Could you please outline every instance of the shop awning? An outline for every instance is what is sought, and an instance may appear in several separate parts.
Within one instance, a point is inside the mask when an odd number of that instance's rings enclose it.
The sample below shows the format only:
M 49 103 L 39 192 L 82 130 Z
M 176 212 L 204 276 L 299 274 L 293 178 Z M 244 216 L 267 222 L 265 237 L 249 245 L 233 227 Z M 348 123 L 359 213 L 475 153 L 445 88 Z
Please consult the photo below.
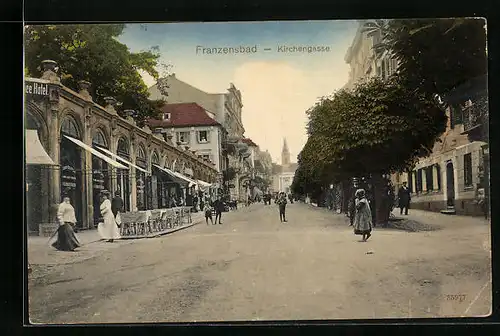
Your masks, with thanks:
M 170 175 L 182 180 L 187 183 L 188 183 L 189 187 L 196 185 L 196 182 L 185 176 L 177 172 L 171 170 L 167 168 L 163 168 L 155 164 L 154 165 L 154 166 Z
M 89 152 L 117 168 L 124 169 L 128 169 L 127 167 L 112 159 L 106 156 L 79 140 L 66 135 L 64 135 L 65 137 L 79 146 Z
M 171 179 L 175 182 L 181 184 L 188 184 L 188 186 L 190 182 L 183 179 L 178 176 L 172 171 L 170 169 L 164 168 L 161 167 L 155 164 L 153 164 L 153 166 L 170 176 Z
M 150 174 L 148 171 L 132 163 L 127 160 L 122 158 L 116 154 L 115 154 L 108 150 L 102 147 L 98 147 L 99 149 L 106 153 L 110 155 L 114 158 L 140 171 Z
M 197 184 L 199 185 L 201 189 L 205 190 L 211 187 L 212 185 L 212 184 L 201 180 L 197 180 Z
M 173 171 L 172 171 L 173 173 L 182 179 L 183 179 L 188 182 L 190 187 L 199 185 L 197 183 L 197 182 L 190 178 L 180 173 Z
M 26 130 L 26 141 L 25 145 L 26 155 L 26 164 L 31 165 L 56 165 L 47 153 L 41 143 L 38 136 L 38 132 L 35 130 Z

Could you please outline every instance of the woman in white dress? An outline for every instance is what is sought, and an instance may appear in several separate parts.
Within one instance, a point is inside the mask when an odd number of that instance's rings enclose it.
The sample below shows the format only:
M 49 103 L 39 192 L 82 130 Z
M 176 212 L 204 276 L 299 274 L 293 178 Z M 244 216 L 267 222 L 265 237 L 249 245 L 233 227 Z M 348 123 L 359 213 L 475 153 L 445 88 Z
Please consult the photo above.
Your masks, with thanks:
M 103 218 L 103 222 L 99 223 L 98 228 L 98 233 L 100 234 L 101 238 L 107 240 L 108 242 L 112 242 L 116 239 L 120 239 L 120 233 L 112 211 L 111 205 L 111 201 L 109 199 L 109 192 L 102 192 L 102 202 L 100 208 L 101 214 Z

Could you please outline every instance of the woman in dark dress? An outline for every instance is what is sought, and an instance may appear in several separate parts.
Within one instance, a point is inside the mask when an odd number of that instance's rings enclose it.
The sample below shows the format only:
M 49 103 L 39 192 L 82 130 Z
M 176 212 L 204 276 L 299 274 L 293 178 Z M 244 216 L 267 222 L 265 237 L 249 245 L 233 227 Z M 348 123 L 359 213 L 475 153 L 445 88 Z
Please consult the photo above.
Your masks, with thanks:
M 73 207 L 70 202 L 70 198 L 67 196 L 65 196 L 62 203 L 59 205 L 57 217 L 58 218 L 59 226 L 57 232 L 57 239 L 52 245 L 55 249 L 62 251 L 74 251 L 80 244 L 72 228 L 76 223 L 75 211 Z

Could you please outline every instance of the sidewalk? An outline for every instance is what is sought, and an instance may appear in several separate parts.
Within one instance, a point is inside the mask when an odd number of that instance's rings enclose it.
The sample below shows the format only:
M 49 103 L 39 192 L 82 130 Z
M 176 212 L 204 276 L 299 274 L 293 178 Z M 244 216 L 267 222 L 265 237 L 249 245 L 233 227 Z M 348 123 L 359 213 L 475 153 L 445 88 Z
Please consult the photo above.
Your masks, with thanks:
M 419 222 L 421 222 L 425 224 L 434 225 L 442 227 L 452 228 L 468 226 L 473 225 L 478 225 L 487 226 L 491 225 L 490 219 L 486 219 L 482 217 L 463 216 L 457 215 L 448 215 L 436 212 L 409 209 L 409 215 L 400 215 L 400 211 L 398 207 L 392 211 L 396 218 L 400 218 L 413 220 Z
M 28 261 L 32 266 L 37 265 L 55 265 L 77 263 L 97 256 L 109 250 L 128 244 L 133 243 L 141 239 L 119 239 L 112 243 L 108 243 L 102 240 L 96 229 L 80 231 L 76 234 L 81 246 L 73 252 L 58 251 L 50 245 L 56 238 L 52 238 L 49 245 L 49 237 L 44 237 L 34 236 L 28 237 L 28 246 L 27 250 L 28 256 Z M 173 233 L 201 223 L 203 219 L 203 213 L 192 213 L 192 223 L 182 227 L 178 227 L 162 234 L 165 235 Z M 142 240 L 155 238 L 142 238 Z

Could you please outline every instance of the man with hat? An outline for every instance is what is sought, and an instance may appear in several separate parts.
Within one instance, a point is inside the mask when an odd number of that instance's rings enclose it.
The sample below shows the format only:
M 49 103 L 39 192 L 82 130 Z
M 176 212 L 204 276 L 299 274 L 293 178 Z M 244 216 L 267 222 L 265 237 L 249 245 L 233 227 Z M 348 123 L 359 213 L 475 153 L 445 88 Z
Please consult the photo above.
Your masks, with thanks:
M 115 193 L 115 197 L 112 199 L 111 203 L 111 207 L 113 215 L 115 218 L 115 220 L 118 213 L 119 212 L 123 212 L 123 207 L 124 203 L 121 197 L 120 196 L 120 192 L 118 189 Z

